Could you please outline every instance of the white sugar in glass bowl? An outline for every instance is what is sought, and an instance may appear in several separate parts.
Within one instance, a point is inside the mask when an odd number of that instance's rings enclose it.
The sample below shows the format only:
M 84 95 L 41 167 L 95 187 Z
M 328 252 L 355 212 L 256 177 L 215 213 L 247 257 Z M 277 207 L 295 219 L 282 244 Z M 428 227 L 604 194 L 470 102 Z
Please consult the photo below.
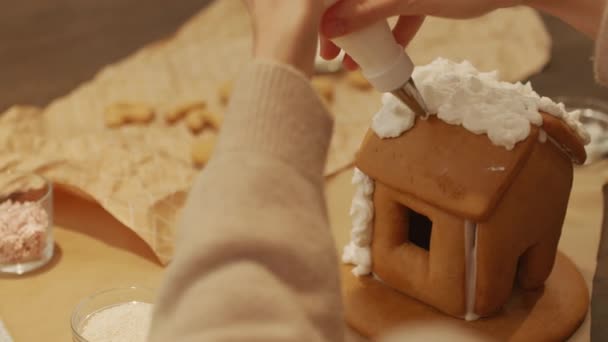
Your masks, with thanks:
M 42 267 L 51 260 L 54 250 L 54 242 L 52 229 L 53 225 L 53 187 L 51 182 L 39 175 L 31 173 L 0 172 L 0 273 L 11 274 L 23 274 Z
M 154 296 L 154 291 L 148 288 L 135 286 L 126 288 L 117 288 L 99 292 L 81 301 L 72 313 L 71 322 L 73 341 L 78 342 L 100 342 L 104 341 L 123 342 L 145 342 L 151 319 Z

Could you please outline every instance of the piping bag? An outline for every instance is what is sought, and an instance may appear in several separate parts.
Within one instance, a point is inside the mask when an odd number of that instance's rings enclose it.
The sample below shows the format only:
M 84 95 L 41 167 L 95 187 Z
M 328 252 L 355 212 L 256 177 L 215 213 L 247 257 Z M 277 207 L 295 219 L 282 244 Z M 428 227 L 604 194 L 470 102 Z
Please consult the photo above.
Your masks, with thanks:
M 377 90 L 381 92 L 390 92 L 423 119 L 428 116 L 428 109 L 411 76 L 414 69 L 414 65 L 410 58 L 405 52 L 403 47 L 397 43 L 391 31 L 388 21 L 384 20 L 375 23 L 358 31 L 332 39 L 333 43 L 349 54 L 360 67 L 363 75 L 373 86 Z M 327 9 L 339 0 L 325 0 Z

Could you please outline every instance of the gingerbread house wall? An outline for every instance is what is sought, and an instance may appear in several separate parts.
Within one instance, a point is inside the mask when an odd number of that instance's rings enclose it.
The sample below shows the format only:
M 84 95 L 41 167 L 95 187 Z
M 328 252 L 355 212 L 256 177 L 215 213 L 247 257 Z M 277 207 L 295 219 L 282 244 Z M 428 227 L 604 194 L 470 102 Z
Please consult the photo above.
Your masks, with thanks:
M 477 228 L 476 254 L 477 276 L 476 280 L 475 313 L 481 316 L 488 316 L 498 311 L 507 301 L 511 293 L 519 264 L 519 284 L 528 289 L 542 286 L 552 269 L 560 236 L 572 184 L 573 168 L 570 159 L 554 144 L 548 141 L 544 143 L 537 142 L 526 163 L 520 171 L 491 217 L 485 222 L 478 223 Z
M 461 317 L 465 314 L 465 262 L 464 239 L 464 220 L 427 204 L 414 197 L 397 191 L 376 180 L 374 195 L 374 204 L 375 210 L 372 245 L 372 272 L 388 285 L 397 290 L 431 305 L 450 315 Z M 405 206 L 430 218 L 433 224 L 430 245 L 428 251 L 408 241 L 408 211 Z
M 571 160 L 555 145 L 548 141 L 544 143 L 536 143 L 527 161 L 515 178 L 501 202 L 487 221 L 477 223 L 475 298 L 475 313 L 480 316 L 488 316 L 494 314 L 508 301 L 519 266 L 519 284 L 526 289 L 542 286 L 552 269 L 570 192 L 573 172 Z M 408 295 L 427 303 L 448 314 L 462 318 L 466 312 L 466 273 L 464 219 L 450 214 L 412 196 L 395 190 L 376 180 L 374 196 L 375 211 L 372 246 L 372 271 L 388 285 Z M 433 224 L 429 252 L 408 241 L 407 207 L 430 218 Z

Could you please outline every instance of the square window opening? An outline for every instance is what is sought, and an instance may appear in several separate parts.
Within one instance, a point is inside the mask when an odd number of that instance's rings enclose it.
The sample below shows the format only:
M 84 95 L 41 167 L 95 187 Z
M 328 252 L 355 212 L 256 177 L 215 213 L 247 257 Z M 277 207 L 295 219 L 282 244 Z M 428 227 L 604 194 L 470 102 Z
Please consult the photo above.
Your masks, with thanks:
M 408 212 L 408 238 L 410 242 L 419 247 L 427 251 L 429 251 L 433 223 L 428 217 L 413 210 L 409 208 L 405 208 Z

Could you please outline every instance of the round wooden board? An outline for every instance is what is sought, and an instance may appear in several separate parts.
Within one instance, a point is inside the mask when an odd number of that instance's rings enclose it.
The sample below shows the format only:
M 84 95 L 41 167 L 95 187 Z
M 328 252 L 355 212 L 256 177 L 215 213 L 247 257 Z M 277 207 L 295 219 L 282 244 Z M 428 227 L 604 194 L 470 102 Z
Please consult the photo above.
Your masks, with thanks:
M 401 325 L 440 322 L 465 328 L 485 339 L 505 341 L 563 341 L 573 334 L 583 321 L 589 307 L 589 294 L 583 278 L 576 267 L 566 256 L 558 253 L 553 271 L 542 290 L 534 291 L 522 291 L 515 288 L 513 296 L 499 315 L 473 322 L 469 322 L 448 316 L 425 304 L 389 288 L 371 277 L 356 278 L 351 272 L 352 265 L 342 265 L 342 288 L 346 312 L 346 319 L 349 325 L 365 336 L 375 338 Z

